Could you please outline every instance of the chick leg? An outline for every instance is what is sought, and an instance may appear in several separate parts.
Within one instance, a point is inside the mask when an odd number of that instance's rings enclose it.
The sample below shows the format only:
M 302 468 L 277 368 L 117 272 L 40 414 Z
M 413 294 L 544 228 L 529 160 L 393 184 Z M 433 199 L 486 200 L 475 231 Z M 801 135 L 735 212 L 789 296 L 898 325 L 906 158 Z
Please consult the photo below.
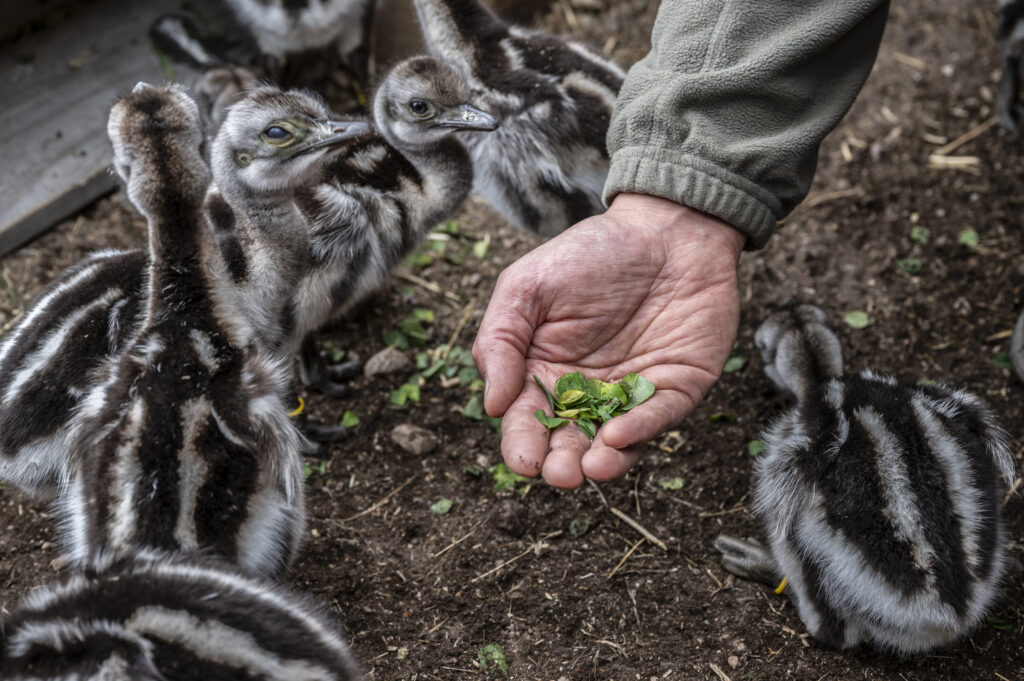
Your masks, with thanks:
M 782 578 L 776 563 L 764 546 L 758 540 L 751 538 L 743 540 L 724 534 L 718 536 L 714 542 L 714 547 L 722 553 L 722 565 L 725 570 L 739 577 L 764 583 L 774 587 L 778 586 Z

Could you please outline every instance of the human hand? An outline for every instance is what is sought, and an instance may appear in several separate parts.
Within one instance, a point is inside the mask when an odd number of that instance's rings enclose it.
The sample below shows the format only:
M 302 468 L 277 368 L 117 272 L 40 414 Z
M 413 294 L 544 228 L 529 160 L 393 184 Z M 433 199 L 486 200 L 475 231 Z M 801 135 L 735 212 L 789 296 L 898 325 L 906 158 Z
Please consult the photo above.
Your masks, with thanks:
M 501 449 L 505 462 L 515 472 L 531 476 L 541 474 L 550 485 L 576 489 L 588 478 L 605 482 L 623 477 L 638 459 L 642 444 L 679 423 L 700 401 L 718 377 L 734 342 L 738 325 L 737 264 L 746 236 L 722 221 L 667 200 L 640 194 L 619 194 L 605 213 L 586 219 L 514 262 L 499 277 L 473 347 L 473 356 L 485 380 L 485 410 L 492 416 L 503 416 Z M 534 373 L 549 387 L 563 374 L 574 371 L 609 382 L 635 371 L 654 383 L 658 391 L 645 403 L 603 425 L 592 442 L 573 423 L 549 432 L 533 415 L 538 408 L 549 412 L 548 400 L 532 378 Z

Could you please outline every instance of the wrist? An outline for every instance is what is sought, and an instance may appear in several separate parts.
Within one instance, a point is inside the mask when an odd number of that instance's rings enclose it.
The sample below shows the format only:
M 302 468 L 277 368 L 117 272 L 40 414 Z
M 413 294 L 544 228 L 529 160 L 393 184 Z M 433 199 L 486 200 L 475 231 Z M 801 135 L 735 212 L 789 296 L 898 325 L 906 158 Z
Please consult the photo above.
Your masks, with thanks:
M 633 193 L 619 193 L 608 208 L 608 214 L 642 228 L 656 231 L 666 242 L 667 246 L 679 246 L 699 243 L 705 247 L 730 251 L 737 261 L 747 241 L 747 235 L 730 224 L 715 217 L 679 203 L 652 195 Z

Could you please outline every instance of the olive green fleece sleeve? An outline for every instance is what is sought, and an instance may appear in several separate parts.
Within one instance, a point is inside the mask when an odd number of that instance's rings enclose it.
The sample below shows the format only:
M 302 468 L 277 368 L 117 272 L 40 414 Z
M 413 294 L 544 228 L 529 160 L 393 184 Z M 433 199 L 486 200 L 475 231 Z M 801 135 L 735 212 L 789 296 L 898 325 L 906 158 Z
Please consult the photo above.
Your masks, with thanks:
M 663 0 L 654 26 L 651 52 L 628 72 L 613 114 L 607 138 L 611 164 L 603 195 L 607 203 L 620 192 L 650 193 L 701 210 L 736 226 L 749 236 L 748 249 L 765 245 L 777 221 L 785 217 L 807 195 L 815 170 L 820 142 L 848 110 L 870 72 L 884 28 L 889 0 Z

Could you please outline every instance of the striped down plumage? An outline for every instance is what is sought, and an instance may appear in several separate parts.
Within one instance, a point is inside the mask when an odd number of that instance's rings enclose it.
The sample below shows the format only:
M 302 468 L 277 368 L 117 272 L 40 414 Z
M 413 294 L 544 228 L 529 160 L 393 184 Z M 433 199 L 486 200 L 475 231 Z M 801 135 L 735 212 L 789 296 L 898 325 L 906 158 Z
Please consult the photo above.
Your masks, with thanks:
M 992 411 L 970 393 L 941 386 L 913 385 L 867 371 L 852 375 L 836 375 L 838 343 L 822 319 L 816 321 L 791 309 L 773 317 L 762 329 L 784 320 L 781 335 L 758 332 L 760 337 L 780 340 L 761 345 L 782 386 L 797 386 L 798 403 L 775 420 L 762 436 L 766 446 L 756 465 L 752 510 L 759 518 L 779 574 L 789 579 L 788 591 L 811 635 L 827 644 L 848 649 L 868 639 L 876 647 L 902 654 L 919 654 L 961 638 L 977 624 L 998 596 L 1008 562 L 1000 502 L 1015 474 L 1007 437 Z
M 503 121 L 493 135 L 466 138 L 475 170 L 474 188 L 513 224 L 550 238 L 578 221 L 604 211 L 601 196 L 610 163 L 605 140 L 612 110 L 626 73 L 605 56 L 589 46 L 550 33 L 507 25 L 478 0 L 414 0 L 428 52 L 451 61 L 464 71 L 482 107 Z
M 238 297 L 219 251 L 215 230 L 202 207 L 211 177 L 200 153 L 202 136 L 197 105 L 178 88 L 143 87 L 120 99 L 111 111 L 108 130 L 132 203 L 147 217 L 150 237 L 147 283 L 139 328 L 122 354 L 112 360 L 102 378 L 81 400 L 70 436 L 71 480 L 57 502 L 66 547 L 73 563 L 84 564 L 98 551 L 120 551 L 139 546 L 165 550 L 205 548 L 253 573 L 278 577 L 296 552 L 304 524 L 301 464 L 302 437 L 288 418 L 282 399 L 288 388 L 287 365 L 278 357 L 268 353 L 247 318 L 238 313 Z M 282 242 L 282 260 L 288 259 Z
M 137 327 L 145 281 L 147 256 L 144 251 L 99 251 L 67 270 L 38 295 L 14 327 L 7 333 L 0 344 L 0 481 L 39 498 L 52 498 L 67 475 L 67 437 L 76 406 L 101 374 L 108 359 L 120 353 Z
M 339 629 L 316 604 L 277 585 L 251 577 L 226 564 L 203 556 L 142 551 L 116 558 L 105 555 L 60 583 L 35 590 L 0 622 L 0 677 L 8 681 L 179 681 L 230 679 L 234 681 L 356 681 L 364 678 Z

